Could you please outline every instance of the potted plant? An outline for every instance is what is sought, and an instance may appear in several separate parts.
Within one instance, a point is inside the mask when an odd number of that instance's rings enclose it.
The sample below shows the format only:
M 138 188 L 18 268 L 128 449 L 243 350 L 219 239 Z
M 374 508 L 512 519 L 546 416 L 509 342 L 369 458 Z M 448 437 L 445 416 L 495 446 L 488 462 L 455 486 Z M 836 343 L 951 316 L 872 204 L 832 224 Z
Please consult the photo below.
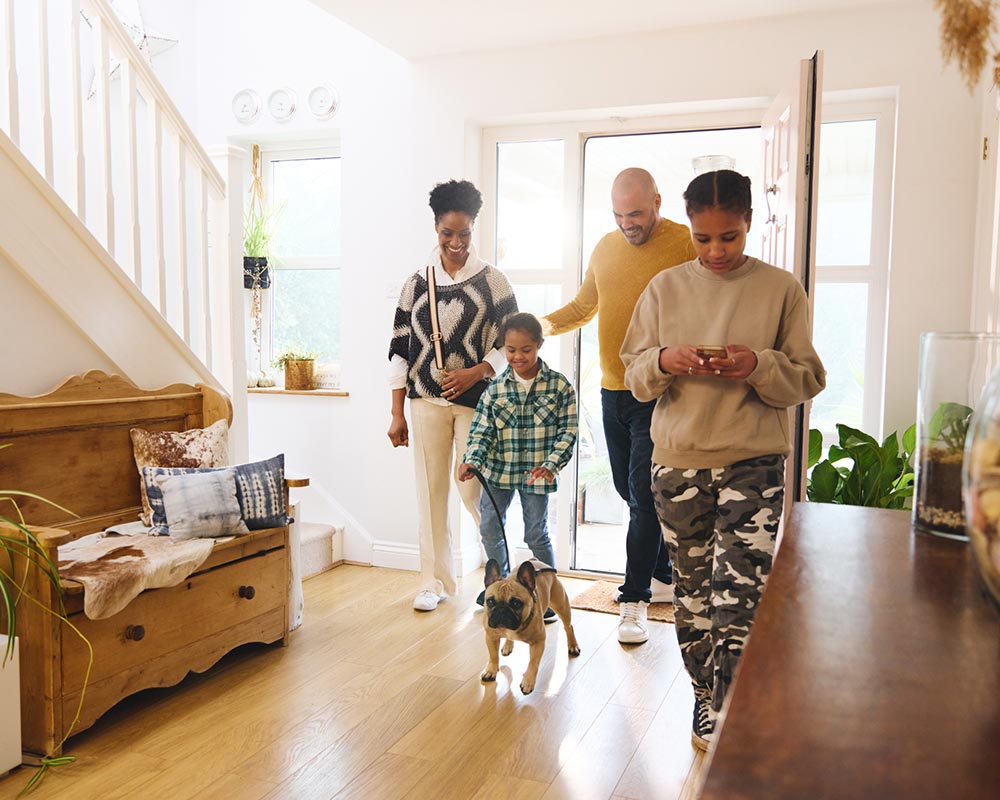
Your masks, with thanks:
M 920 529 L 962 537 L 966 536 L 962 482 L 964 451 L 973 409 L 961 403 L 943 402 L 936 408 L 924 434 L 919 455 L 917 489 L 914 512 L 914 524 Z
M 244 217 L 244 263 L 243 274 L 244 288 L 251 290 L 251 332 L 254 361 L 248 373 L 248 387 L 273 385 L 262 370 L 260 353 L 261 349 L 262 291 L 271 286 L 270 249 L 276 220 L 284 208 L 283 204 L 269 210 L 265 210 L 262 199 L 255 195 Z
M 273 366 L 285 369 L 285 390 L 310 390 L 314 388 L 315 382 L 315 359 L 317 354 L 311 351 L 287 350 L 280 355 L 272 362 Z
M 812 469 L 807 484 L 807 496 L 810 501 L 893 509 L 904 509 L 913 493 L 914 471 L 911 461 L 916 444 L 916 426 L 912 425 L 905 431 L 900 442 L 897 432 L 893 432 L 881 444 L 872 436 L 843 424 L 837 424 L 839 444 L 830 447 L 827 459 L 822 460 L 822 433 L 815 429 L 810 430 L 809 449 L 809 465 Z
M 261 203 L 253 201 L 244 216 L 244 240 L 243 244 L 244 260 L 244 289 L 265 289 L 270 287 L 270 274 L 269 265 L 271 243 L 273 239 L 275 223 L 283 208 L 279 206 L 266 211 Z
M 34 493 L 0 488 L 0 652 L 0 708 L 3 720 L 20 719 L 20 684 L 18 672 L 17 638 L 18 609 L 29 603 L 40 602 L 31 593 L 31 585 L 50 584 L 60 595 L 62 590 L 58 570 L 37 535 L 42 530 L 27 525 L 16 502 L 21 498 L 32 498 L 48 504 L 72 516 L 77 516 L 61 506 Z M 0 740 L 0 774 L 21 763 L 20 724 L 4 726 Z M 40 767 L 19 795 L 27 793 L 41 778 L 48 768 L 71 762 L 75 756 L 42 757 Z M 56 616 L 65 621 L 65 616 L 57 611 Z M 11 445 L 2 444 L 0 451 Z

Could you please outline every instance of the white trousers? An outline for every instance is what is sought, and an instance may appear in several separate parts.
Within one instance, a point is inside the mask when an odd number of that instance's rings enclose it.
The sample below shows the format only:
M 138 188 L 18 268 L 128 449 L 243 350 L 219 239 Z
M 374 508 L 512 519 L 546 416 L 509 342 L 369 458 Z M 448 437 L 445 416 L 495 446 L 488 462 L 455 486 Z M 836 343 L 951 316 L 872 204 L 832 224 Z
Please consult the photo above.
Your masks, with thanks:
M 418 510 L 418 535 L 421 569 L 421 590 L 429 590 L 441 595 L 454 595 L 457 591 L 456 575 L 452 553 L 452 536 L 448 516 L 450 485 L 454 479 L 463 503 L 473 518 L 478 529 L 480 521 L 479 502 L 481 487 L 475 478 L 462 482 L 457 481 L 457 470 L 465 451 L 474 409 L 453 404 L 441 405 L 417 398 L 410 401 Z

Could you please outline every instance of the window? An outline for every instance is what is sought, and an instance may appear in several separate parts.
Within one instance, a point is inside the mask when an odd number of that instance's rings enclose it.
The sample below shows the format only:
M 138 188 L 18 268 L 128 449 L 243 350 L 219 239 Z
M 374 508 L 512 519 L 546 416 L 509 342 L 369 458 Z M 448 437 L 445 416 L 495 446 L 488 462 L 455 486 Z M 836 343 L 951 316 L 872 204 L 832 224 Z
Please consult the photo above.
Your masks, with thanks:
M 290 350 L 316 352 L 319 364 L 339 363 L 341 352 L 341 160 L 338 148 L 301 150 L 275 150 L 262 152 L 262 170 L 267 204 L 278 211 L 272 245 L 272 281 L 270 290 L 262 293 L 262 360 L 265 366 L 280 353 Z
M 826 445 L 837 441 L 836 423 L 859 428 L 881 439 L 881 409 L 884 379 L 883 361 L 887 284 L 893 126 L 890 104 L 875 104 L 860 106 L 833 106 L 825 108 L 820 140 L 816 242 L 816 281 L 814 291 L 814 344 L 827 370 L 827 387 L 812 403 L 809 426 L 822 431 Z

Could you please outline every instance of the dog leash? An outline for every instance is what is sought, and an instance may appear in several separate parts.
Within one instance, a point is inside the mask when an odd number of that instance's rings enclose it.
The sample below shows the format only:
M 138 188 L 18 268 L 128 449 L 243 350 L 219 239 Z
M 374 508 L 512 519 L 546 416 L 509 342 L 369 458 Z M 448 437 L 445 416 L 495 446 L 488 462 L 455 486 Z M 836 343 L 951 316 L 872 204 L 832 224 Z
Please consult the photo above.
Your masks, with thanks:
M 505 531 L 503 516 L 500 511 L 497 503 L 486 481 L 478 469 L 469 465 L 470 470 L 477 479 L 486 493 L 496 513 L 504 542 L 504 546 L 508 557 L 508 571 L 513 570 L 513 563 L 512 554 L 510 550 Z

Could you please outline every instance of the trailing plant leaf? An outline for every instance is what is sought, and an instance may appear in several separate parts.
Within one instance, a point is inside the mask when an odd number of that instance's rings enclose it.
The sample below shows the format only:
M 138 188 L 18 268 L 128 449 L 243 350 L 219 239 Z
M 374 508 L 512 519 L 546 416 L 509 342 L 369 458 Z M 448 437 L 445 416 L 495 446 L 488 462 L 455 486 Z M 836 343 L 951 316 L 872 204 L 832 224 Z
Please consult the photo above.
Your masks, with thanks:
M 822 433 L 816 429 L 810 429 L 809 434 L 808 461 L 808 467 L 811 468 L 818 463 L 822 456 Z
M 915 425 L 905 430 L 901 442 L 896 432 L 891 434 L 881 443 L 862 431 L 843 424 L 837 424 L 839 443 L 830 447 L 827 459 L 818 461 L 813 468 L 807 483 L 807 496 L 811 501 L 896 509 L 903 509 L 913 493 L 913 467 L 911 462 L 916 440 Z M 820 432 L 813 429 L 810 433 L 810 452 L 815 435 Z
M 32 492 L 10 489 L 0 489 L 0 503 L 9 503 L 15 513 L 10 517 L 0 514 L 0 523 L 6 523 L 14 532 L 0 527 L 0 609 L 3 615 L 3 625 L 0 632 L 7 636 L 7 644 L 1 664 L 5 664 L 12 657 L 17 626 L 17 607 L 25 602 L 34 604 L 67 625 L 83 642 L 89 654 L 75 716 L 55 749 L 61 748 L 79 720 L 93 663 L 93 646 L 77 627 L 67 618 L 63 604 L 62 585 L 57 566 L 51 559 L 45 546 L 29 528 L 17 500 L 28 498 L 39 501 L 59 510 L 72 518 L 78 515 L 58 504 Z M 56 610 L 42 603 L 28 591 L 28 576 L 31 568 L 36 568 L 53 587 L 53 595 L 59 599 L 59 606 Z M 17 796 L 22 798 L 37 785 L 48 769 L 76 761 L 74 756 L 47 756 L 42 759 L 41 765 Z M 0 450 L 10 447 L 12 443 L 0 444 Z

